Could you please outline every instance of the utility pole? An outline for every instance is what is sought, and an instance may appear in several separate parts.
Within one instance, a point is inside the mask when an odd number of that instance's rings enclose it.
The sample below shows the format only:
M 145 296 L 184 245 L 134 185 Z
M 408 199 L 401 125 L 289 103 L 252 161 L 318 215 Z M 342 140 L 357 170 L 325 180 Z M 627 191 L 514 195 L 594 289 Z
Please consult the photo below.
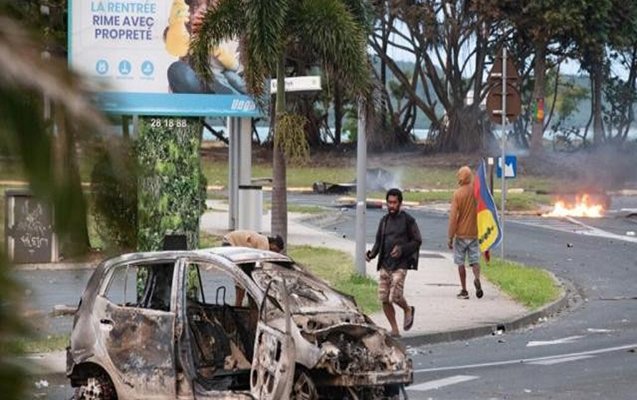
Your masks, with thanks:
M 367 144 L 366 139 L 366 108 L 363 100 L 359 99 L 358 104 L 357 146 L 357 168 L 356 189 L 357 193 L 356 208 L 356 252 L 355 256 L 357 272 L 362 276 L 366 276 L 366 262 L 364 257 L 366 249 L 365 231 L 366 213 L 366 175 L 367 155 L 366 148 Z

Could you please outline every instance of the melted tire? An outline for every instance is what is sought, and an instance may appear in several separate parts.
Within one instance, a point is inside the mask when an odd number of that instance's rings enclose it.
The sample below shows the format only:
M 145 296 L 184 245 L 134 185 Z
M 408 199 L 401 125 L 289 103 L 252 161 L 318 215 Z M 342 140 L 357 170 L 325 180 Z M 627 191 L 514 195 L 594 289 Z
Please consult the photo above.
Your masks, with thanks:
M 79 400 L 117 400 L 116 392 L 110 378 L 104 373 L 99 373 L 88 377 L 86 383 L 77 388 L 75 394 L 74 399 Z

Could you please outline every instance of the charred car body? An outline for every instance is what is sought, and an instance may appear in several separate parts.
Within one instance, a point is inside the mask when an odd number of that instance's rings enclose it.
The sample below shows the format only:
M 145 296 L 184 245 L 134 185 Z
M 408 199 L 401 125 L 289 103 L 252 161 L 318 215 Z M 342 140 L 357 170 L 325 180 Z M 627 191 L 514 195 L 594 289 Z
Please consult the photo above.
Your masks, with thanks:
M 352 298 L 336 291 L 284 255 L 235 246 L 195 251 L 171 251 L 128 254 L 104 261 L 99 265 L 88 283 L 75 316 L 70 346 L 67 350 L 67 374 L 76 390 L 76 397 L 88 399 L 167 399 L 190 398 L 204 399 L 361 398 L 369 399 L 398 398 L 401 387 L 412 382 L 413 369 L 403 347 L 358 310 Z

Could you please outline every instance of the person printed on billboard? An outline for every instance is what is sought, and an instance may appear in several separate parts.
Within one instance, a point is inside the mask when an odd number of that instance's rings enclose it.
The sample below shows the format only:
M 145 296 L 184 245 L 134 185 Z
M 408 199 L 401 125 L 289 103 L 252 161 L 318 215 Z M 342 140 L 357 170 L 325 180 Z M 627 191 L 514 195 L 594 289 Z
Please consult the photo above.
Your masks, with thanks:
M 218 0 L 173 0 L 170 11 L 168 25 L 164 33 L 165 48 L 168 53 L 178 59 L 169 66 L 167 73 L 170 91 L 174 93 L 188 93 L 203 94 L 207 93 L 224 94 L 247 94 L 245 82 L 241 75 L 242 69 L 239 59 L 238 43 L 236 40 L 224 41 L 210 51 L 210 64 L 213 80 L 207 84 L 200 78 L 191 66 L 188 52 L 191 37 L 199 32 L 206 12 L 210 8 L 216 7 Z

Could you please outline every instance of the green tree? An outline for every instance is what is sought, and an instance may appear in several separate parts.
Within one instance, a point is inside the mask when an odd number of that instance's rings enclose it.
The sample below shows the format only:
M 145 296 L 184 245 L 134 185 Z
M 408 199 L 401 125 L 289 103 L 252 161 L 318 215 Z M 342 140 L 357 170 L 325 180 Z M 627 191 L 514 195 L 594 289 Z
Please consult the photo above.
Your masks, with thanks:
M 287 238 L 287 225 L 286 160 L 285 148 L 292 148 L 285 143 L 298 142 L 298 129 L 287 130 L 283 127 L 296 128 L 286 103 L 284 79 L 287 75 L 289 63 L 288 56 L 294 46 L 302 46 L 320 64 L 327 75 L 341 82 L 354 92 L 360 93 L 368 87 L 369 75 L 368 61 L 365 49 L 365 27 L 356 16 L 364 15 L 365 2 L 361 0 L 221 0 L 206 13 L 199 33 L 190 45 L 195 67 L 206 79 L 212 80 L 209 65 L 209 53 L 222 39 L 240 37 L 246 82 L 250 93 L 263 105 L 266 93 L 266 85 L 270 78 L 277 77 L 277 90 L 274 121 L 272 216 L 271 232 Z
M 488 131 L 485 124 L 486 118 L 479 106 L 485 95 L 483 80 L 488 40 L 492 27 L 473 7 L 473 1 L 440 1 L 436 0 L 412 1 L 374 1 L 374 29 L 368 44 L 380 60 L 379 83 L 384 93 L 384 107 L 391 123 L 389 134 L 394 134 L 393 142 L 399 145 L 410 142 L 410 131 L 415 121 L 417 111 L 431 121 L 430 131 L 436 148 L 443 151 L 457 151 L 470 152 L 480 148 Z M 388 86 L 385 68 L 390 70 L 404 92 L 405 103 L 398 105 L 392 98 L 395 93 L 394 88 Z M 408 53 L 414 62 L 409 73 L 392 55 L 395 50 Z M 466 101 L 472 92 L 471 102 Z
M 19 161 L 30 184 L 30 188 L 36 197 L 50 202 L 54 206 L 56 231 L 62 236 L 78 230 L 74 220 L 79 211 L 73 206 L 84 201 L 81 190 L 60 177 L 70 176 L 69 163 L 53 163 L 55 138 L 43 118 L 42 100 L 45 95 L 53 106 L 60 121 L 65 121 L 68 129 L 73 131 L 64 147 L 75 150 L 74 144 L 80 142 L 85 144 L 83 148 L 88 151 L 85 139 L 94 139 L 89 133 L 97 132 L 105 120 L 88 104 L 80 90 L 80 82 L 68 73 L 65 60 L 54 57 L 48 60 L 41 59 L 43 47 L 19 24 L 10 18 L 0 15 L 0 143 Z M 17 288 L 9 277 L 8 263 L 0 248 L 0 352 L 12 348 L 7 344 L 26 331 L 20 325 L 16 296 Z M 10 357 L 16 354 L 0 354 L 0 389 L 3 399 L 24 399 L 26 373 Z
M 610 70 L 610 61 L 607 55 L 607 48 L 610 43 L 610 37 L 614 31 L 619 29 L 618 23 L 623 17 L 618 15 L 614 18 L 613 0 L 592 0 L 583 2 L 583 13 L 586 23 L 575 27 L 573 34 L 576 46 L 575 50 L 583 69 L 589 73 L 591 85 L 591 118 L 593 125 L 593 144 L 598 145 L 604 141 L 604 130 L 602 118 L 603 98 L 603 87 Z
M 526 2 L 522 7 L 520 2 L 513 0 L 478 0 L 477 3 L 481 13 L 514 28 L 515 33 L 531 43 L 534 51 L 534 83 L 532 99 L 544 99 L 546 95 L 546 73 L 550 66 L 547 63 L 547 57 L 552 54 L 564 57 L 572 49 L 574 32 L 582 31 L 587 25 L 586 16 L 587 2 L 579 0 L 541 0 Z M 542 152 L 542 143 L 544 132 L 544 120 L 533 117 L 530 148 L 532 153 Z

